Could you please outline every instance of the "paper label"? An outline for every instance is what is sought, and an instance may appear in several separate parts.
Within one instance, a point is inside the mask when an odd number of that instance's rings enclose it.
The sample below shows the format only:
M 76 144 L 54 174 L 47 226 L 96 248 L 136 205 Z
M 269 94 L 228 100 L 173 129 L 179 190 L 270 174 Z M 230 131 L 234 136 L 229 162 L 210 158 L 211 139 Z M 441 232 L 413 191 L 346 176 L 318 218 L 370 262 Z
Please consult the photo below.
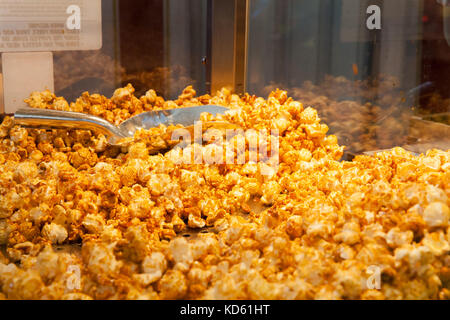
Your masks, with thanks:
M 102 44 L 101 13 L 101 0 L 0 0 L 0 52 L 56 51 L 67 50 L 97 50 L 101 48 Z

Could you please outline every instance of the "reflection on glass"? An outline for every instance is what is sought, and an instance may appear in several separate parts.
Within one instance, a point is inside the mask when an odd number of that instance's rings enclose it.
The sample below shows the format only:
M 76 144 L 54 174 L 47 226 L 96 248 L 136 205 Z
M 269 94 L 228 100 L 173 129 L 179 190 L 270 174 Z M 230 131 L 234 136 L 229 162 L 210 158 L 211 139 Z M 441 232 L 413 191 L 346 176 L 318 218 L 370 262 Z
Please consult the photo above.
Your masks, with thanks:
M 206 53 L 206 1 L 179 0 L 161 1 L 151 1 L 135 0 L 131 6 L 129 1 L 117 0 L 102 0 L 102 21 L 103 45 L 100 51 L 63 51 L 54 53 L 55 92 L 59 96 L 63 96 L 69 101 L 73 101 L 85 91 L 92 93 L 100 93 L 110 98 L 116 88 L 131 83 L 134 87 L 136 96 L 141 96 L 152 87 L 157 94 L 167 98 L 176 98 L 186 86 L 193 85 L 199 93 L 205 93 L 205 67 L 202 60 Z
M 419 138 L 410 121 L 410 116 L 449 111 L 448 83 L 445 79 L 450 63 L 449 47 L 445 39 L 445 11 L 443 5 L 433 0 L 421 1 L 377 1 L 383 12 L 381 30 L 368 30 L 366 24 L 368 2 L 359 0 L 319 1 L 289 0 L 285 1 L 251 0 L 250 7 L 248 74 L 247 90 L 253 94 L 266 95 L 276 88 L 288 89 L 288 94 L 306 105 L 316 108 L 323 121 L 338 138 L 340 143 L 347 146 L 347 151 L 356 152 L 388 148 L 397 145 L 405 145 L 426 139 L 422 133 Z

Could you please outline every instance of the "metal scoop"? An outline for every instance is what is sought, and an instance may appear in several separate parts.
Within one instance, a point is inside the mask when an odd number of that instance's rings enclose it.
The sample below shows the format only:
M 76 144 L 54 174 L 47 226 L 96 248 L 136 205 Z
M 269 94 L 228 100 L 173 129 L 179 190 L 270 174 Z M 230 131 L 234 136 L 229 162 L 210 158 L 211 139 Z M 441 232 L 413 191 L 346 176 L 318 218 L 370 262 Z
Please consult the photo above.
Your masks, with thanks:
M 112 124 L 103 118 L 83 113 L 34 108 L 23 108 L 16 111 L 14 115 L 14 123 L 26 127 L 44 129 L 60 128 L 75 129 L 85 129 L 104 134 L 107 138 L 110 145 L 121 145 L 120 140 L 129 137 L 133 137 L 134 133 L 139 129 L 149 129 L 157 127 L 161 124 L 166 125 L 176 125 L 180 124 L 186 127 L 193 126 L 195 121 L 199 120 L 201 113 L 207 112 L 215 116 L 218 114 L 223 114 L 230 109 L 225 107 L 214 105 L 199 106 L 143 112 L 124 121 L 118 126 Z

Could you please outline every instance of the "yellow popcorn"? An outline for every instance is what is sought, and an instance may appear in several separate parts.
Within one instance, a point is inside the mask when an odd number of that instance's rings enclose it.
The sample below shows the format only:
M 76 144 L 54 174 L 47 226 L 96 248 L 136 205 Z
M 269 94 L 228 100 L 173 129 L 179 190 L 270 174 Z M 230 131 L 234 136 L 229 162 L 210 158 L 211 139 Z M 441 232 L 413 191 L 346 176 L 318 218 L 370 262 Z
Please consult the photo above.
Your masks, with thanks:
M 351 162 L 339 161 L 343 151 L 334 135 L 326 135 L 328 127 L 322 123 L 316 110 L 290 98 L 284 90 L 274 90 L 267 99 L 248 95 L 238 96 L 225 89 L 212 96 L 197 97 L 194 89 L 188 86 L 175 101 L 166 101 L 152 89 L 140 98 L 134 97 L 134 88 L 130 85 L 116 90 L 112 100 L 97 94 L 84 94 L 71 104 L 49 92 L 33 93 L 27 101 L 32 107 L 68 110 L 95 114 L 116 124 L 143 111 L 214 103 L 230 107 L 224 116 L 201 115 L 202 120 L 226 120 L 245 129 L 242 135 L 234 136 L 229 146 L 242 140 L 244 149 L 229 152 L 229 159 L 245 161 L 220 164 L 180 161 L 175 151 L 161 151 L 160 147 L 171 146 L 167 133 L 174 128 L 161 126 L 147 131 L 139 130 L 124 149 L 107 146 L 105 137 L 82 130 L 39 130 L 14 127 L 11 118 L 6 117 L 0 127 L 0 243 L 6 247 L 5 254 L 0 256 L 0 297 L 7 299 L 42 298 L 53 299 L 341 299 L 448 298 L 449 214 L 449 151 L 431 150 L 426 155 L 415 156 L 400 148 L 370 156 L 358 156 Z M 266 163 L 258 162 L 261 152 L 250 149 L 250 145 L 264 143 L 259 130 L 279 129 L 279 159 L 274 156 Z M 219 149 L 206 141 L 202 144 L 189 145 L 185 156 L 206 155 Z M 381 287 L 368 288 L 368 278 L 380 267 Z M 184 232 L 195 228 L 201 232 L 189 238 L 183 237 Z M 345 123 L 357 135 L 359 129 Z
M 449 207 L 445 204 L 441 202 L 433 202 L 426 206 L 423 212 L 423 218 L 427 225 L 431 227 L 443 227 L 447 226 L 450 218 L 450 211 Z
M 50 223 L 45 225 L 42 230 L 42 235 L 52 243 L 56 244 L 57 243 L 63 243 L 66 239 L 68 236 L 67 230 L 62 226 L 58 225 L 54 223 Z
M 158 289 L 161 293 L 161 299 L 182 299 L 185 297 L 187 290 L 187 282 L 185 276 L 179 271 L 168 270 L 164 275 L 158 283 Z

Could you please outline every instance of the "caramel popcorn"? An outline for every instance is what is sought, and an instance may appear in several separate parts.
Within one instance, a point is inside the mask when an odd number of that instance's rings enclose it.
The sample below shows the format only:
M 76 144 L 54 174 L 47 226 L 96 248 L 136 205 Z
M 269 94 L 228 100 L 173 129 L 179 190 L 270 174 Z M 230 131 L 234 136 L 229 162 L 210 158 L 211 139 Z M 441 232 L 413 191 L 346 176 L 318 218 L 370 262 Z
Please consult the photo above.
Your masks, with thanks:
M 188 144 L 180 156 L 180 149 L 164 150 L 160 146 L 169 148 L 168 127 L 139 130 L 125 147 L 108 146 L 104 136 L 81 130 L 49 130 L 25 129 L 15 125 L 12 118 L 6 117 L 0 127 L 0 244 L 6 250 L 0 256 L 0 297 L 7 299 L 448 299 L 450 287 L 450 230 L 449 221 L 450 191 L 450 151 L 433 149 L 418 157 L 399 147 L 370 156 L 358 156 L 352 161 L 339 161 L 344 151 L 334 135 L 329 135 L 316 110 L 290 98 L 284 90 L 273 90 L 266 99 L 246 94 L 240 97 L 224 89 L 213 95 L 197 97 L 193 87 L 187 87 L 176 101 L 166 101 L 152 90 L 137 99 L 132 85 L 116 90 L 112 98 L 86 93 L 71 104 L 49 92 L 33 93 L 27 101 L 31 107 L 70 110 L 98 115 L 115 124 L 143 111 L 217 103 L 230 109 L 225 115 L 202 115 L 201 120 L 224 120 L 245 129 L 223 145 L 229 152 L 222 155 L 233 162 L 203 163 L 196 158 L 220 149 L 213 141 Z M 262 153 L 250 147 L 264 141 L 262 130 L 278 129 L 279 150 L 262 163 Z M 206 231 L 184 238 L 193 230 Z M 243 144 L 244 149 L 230 147 Z

